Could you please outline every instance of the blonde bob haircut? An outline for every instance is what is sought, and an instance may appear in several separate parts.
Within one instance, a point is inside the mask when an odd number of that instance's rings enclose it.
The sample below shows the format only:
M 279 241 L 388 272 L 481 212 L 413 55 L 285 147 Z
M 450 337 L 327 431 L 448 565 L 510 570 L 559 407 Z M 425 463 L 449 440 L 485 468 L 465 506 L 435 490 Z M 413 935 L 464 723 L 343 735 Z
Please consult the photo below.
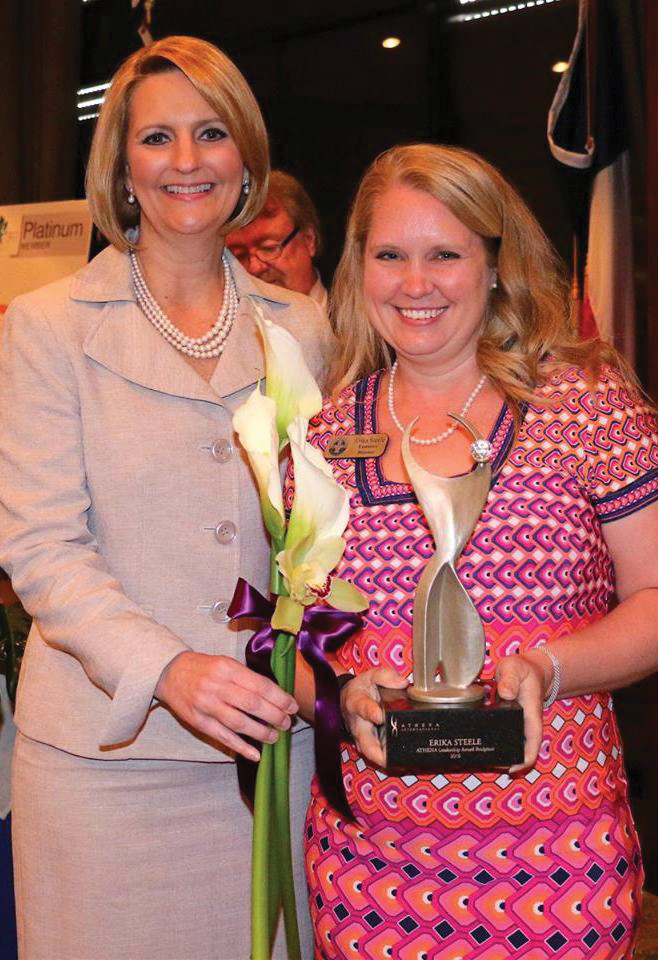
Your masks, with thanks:
M 376 204 L 388 188 L 400 185 L 423 191 L 443 203 L 464 225 L 482 237 L 490 266 L 497 269 L 497 287 L 491 290 L 477 350 L 478 365 L 505 397 L 518 420 L 522 402 L 534 399 L 532 390 L 563 365 L 576 363 L 593 379 L 604 361 L 628 371 L 615 350 L 600 341 L 581 341 L 578 336 L 568 279 L 563 265 L 539 225 L 519 195 L 495 168 L 474 153 L 455 147 L 417 144 L 395 147 L 381 154 L 368 169 L 359 187 L 348 220 L 345 247 L 335 275 L 330 300 L 332 316 L 340 346 L 331 378 L 333 393 L 382 366 L 390 367 L 393 351 L 371 324 L 363 290 L 364 263 L 369 232 Z
M 223 235 L 246 224 L 257 215 L 267 195 L 269 168 L 269 150 L 266 130 L 258 104 L 245 79 L 230 59 L 212 44 L 194 37 L 172 36 L 158 41 L 133 53 L 119 68 L 113 79 L 100 112 L 91 148 L 86 181 L 86 190 L 93 220 L 99 229 L 116 248 L 124 252 L 130 245 L 125 231 L 139 224 L 139 207 L 127 203 L 126 176 L 126 142 L 132 93 L 139 82 L 149 75 L 180 70 L 226 125 L 235 142 L 250 178 L 250 190 L 246 198 L 243 193 L 234 212 L 220 230 Z

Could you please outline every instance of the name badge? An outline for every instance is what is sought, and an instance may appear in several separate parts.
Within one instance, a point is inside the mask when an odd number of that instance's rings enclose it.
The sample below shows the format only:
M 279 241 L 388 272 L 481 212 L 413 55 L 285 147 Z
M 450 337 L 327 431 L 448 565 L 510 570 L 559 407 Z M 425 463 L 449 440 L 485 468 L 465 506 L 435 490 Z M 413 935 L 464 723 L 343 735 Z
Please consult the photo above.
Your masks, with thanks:
M 383 454 L 387 446 L 389 438 L 387 434 L 357 434 L 335 437 L 329 442 L 324 450 L 324 456 L 326 460 L 337 459 L 351 459 L 377 457 Z

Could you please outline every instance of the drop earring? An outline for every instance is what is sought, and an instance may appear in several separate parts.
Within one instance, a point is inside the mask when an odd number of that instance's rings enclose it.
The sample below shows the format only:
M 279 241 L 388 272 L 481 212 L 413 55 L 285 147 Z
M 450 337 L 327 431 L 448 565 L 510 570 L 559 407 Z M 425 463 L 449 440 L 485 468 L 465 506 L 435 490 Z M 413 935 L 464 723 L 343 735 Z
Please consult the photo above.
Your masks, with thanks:
M 126 185 L 127 193 L 127 201 L 130 205 L 134 205 L 136 202 L 136 198 L 134 192 L 130 186 Z
M 490 285 L 490 290 L 498 289 L 498 275 L 495 269 L 492 272 L 492 279 Z
M 250 178 L 249 171 L 245 170 L 242 183 L 242 191 L 246 197 L 250 193 Z

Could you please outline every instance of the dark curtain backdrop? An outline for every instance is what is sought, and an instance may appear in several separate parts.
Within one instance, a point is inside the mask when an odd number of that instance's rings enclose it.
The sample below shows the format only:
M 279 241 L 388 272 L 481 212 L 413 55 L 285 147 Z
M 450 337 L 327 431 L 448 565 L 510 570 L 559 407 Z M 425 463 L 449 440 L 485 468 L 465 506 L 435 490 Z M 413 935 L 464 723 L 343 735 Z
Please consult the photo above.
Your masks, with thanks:
M 79 71 L 81 0 L 0 0 L 0 203 L 21 203 L 75 198 L 76 186 L 76 94 Z

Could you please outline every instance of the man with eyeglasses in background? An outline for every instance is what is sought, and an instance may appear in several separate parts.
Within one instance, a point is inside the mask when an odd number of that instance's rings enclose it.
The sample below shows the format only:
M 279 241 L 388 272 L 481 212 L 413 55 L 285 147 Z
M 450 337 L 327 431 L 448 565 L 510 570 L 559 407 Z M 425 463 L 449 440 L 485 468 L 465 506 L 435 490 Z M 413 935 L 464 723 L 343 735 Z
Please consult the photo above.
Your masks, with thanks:
M 259 216 L 244 228 L 231 232 L 227 237 L 227 246 L 248 272 L 267 282 L 308 295 L 326 311 L 327 305 L 327 293 L 314 264 L 321 242 L 318 216 L 310 197 L 300 182 L 284 171 L 272 171 L 267 200 Z

